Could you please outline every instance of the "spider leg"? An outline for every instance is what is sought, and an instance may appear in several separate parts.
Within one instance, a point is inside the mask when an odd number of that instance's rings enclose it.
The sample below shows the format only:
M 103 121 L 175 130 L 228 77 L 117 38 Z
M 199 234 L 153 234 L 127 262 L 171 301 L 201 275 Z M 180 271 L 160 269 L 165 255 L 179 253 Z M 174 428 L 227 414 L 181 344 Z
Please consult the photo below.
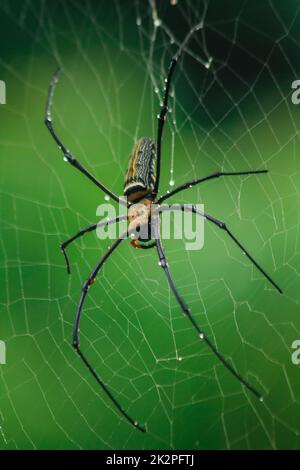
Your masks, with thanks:
M 195 179 L 185 183 L 175 188 L 171 191 L 169 191 L 160 197 L 157 202 L 160 203 L 177 193 L 206 181 L 224 176 L 248 175 L 253 174 L 261 174 L 268 173 L 268 170 L 256 170 L 252 171 L 229 172 L 216 172 L 209 175 L 205 177 L 199 179 Z
M 178 291 L 171 276 L 166 258 L 164 252 L 161 241 L 160 235 L 158 230 L 156 237 L 156 243 L 157 251 L 159 259 L 160 266 L 162 267 L 167 278 L 167 280 L 171 290 L 175 297 L 182 311 L 186 316 L 192 324 L 195 330 L 197 331 L 199 339 L 205 342 L 210 349 L 220 361 L 235 378 L 250 391 L 261 401 L 263 401 L 263 399 L 259 392 L 245 379 L 238 373 L 235 369 L 218 350 L 210 340 L 204 333 L 202 329 L 198 325 L 192 315 L 190 310 L 181 296 Z
M 162 138 L 164 127 L 166 115 L 168 111 L 168 104 L 169 100 L 170 88 L 175 67 L 183 50 L 190 38 L 194 33 L 202 27 L 202 24 L 199 24 L 192 28 L 186 37 L 176 53 L 172 58 L 169 67 L 167 77 L 165 80 L 165 89 L 163 103 L 161 110 L 158 116 L 157 144 L 157 169 L 156 180 L 154 190 L 154 194 L 158 193 L 160 178 L 161 156 L 161 148 Z
M 94 224 L 83 229 L 78 232 L 74 235 L 63 242 L 61 243 L 60 247 L 65 259 L 68 274 L 72 273 L 71 272 L 70 265 L 66 250 L 67 246 L 77 239 L 85 234 L 97 229 L 103 226 L 122 221 L 127 219 L 126 215 L 122 216 L 119 216 L 115 218 L 111 219 L 107 219 L 96 224 Z
M 126 237 L 127 231 L 125 231 L 110 247 L 103 256 L 90 275 L 88 279 L 84 282 L 80 299 L 77 309 L 73 332 L 73 346 L 84 363 L 100 386 L 113 403 L 123 417 L 133 426 L 141 432 L 145 432 L 144 428 L 140 426 L 138 422 L 133 420 L 122 407 L 118 401 L 91 365 L 84 354 L 81 351 L 79 343 L 79 326 L 84 302 L 90 287 L 95 281 L 97 275 L 106 261 Z
M 123 205 L 127 205 L 124 200 L 113 193 L 105 186 L 92 175 L 89 171 L 85 169 L 79 161 L 75 159 L 73 155 L 69 151 L 61 141 L 52 124 L 52 103 L 56 84 L 58 80 L 60 72 L 60 68 L 58 68 L 54 74 L 49 87 L 47 100 L 46 105 L 45 114 L 45 118 L 44 122 L 50 133 L 53 138 L 57 144 L 59 148 L 63 152 L 65 160 L 82 173 L 104 192 L 114 200 L 119 203 Z
M 200 216 L 211 222 L 219 228 L 225 231 L 233 241 L 247 257 L 253 264 L 264 276 L 273 286 L 280 294 L 284 294 L 282 290 L 278 285 L 269 275 L 258 263 L 246 249 L 233 234 L 229 228 L 227 227 L 225 223 L 213 217 L 206 213 L 200 211 L 196 206 L 192 205 L 177 205 L 179 206 L 164 207 L 160 207 L 160 211 L 177 210 L 182 210 L 182 211 L 186 210 L 195 213 Z

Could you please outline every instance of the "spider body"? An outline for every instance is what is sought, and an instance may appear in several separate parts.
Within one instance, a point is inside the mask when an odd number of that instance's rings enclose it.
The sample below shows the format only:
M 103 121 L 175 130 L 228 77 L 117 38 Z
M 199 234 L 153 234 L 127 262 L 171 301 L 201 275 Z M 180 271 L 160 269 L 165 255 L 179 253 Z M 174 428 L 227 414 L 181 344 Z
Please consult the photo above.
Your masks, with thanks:
M 130 204 L 128 211 L 128 229 L 131 233 L 131 245 L 135 248 L 148 248 L 154 246 L 143 244 L 151 240 L 151 208 L 156 196 L 155 191 L 155 187 L 157 180 L 157 154 L 155 142 L 151 138 L 143 137 L 136 142 L 129 163 L 124 184 L 124 196 L 126 196 Z M 137 243 L 138 240 L 143 243 Z
M 124 194 L 131 203 L 133 203 L 143 198 L 146 198 L 150 200 L 154 200 L 155 196 L 154 192 L 155 188 L 157 171 L 157 156 L 156 145 L 152 139 L 143 137 L 136 144 L 130 159 L 128 168 L 124 184 Z
M 133 237 L 132 245 L 137 248 L 156 248 L 159 264 L 164 272 L 171 291 L 175 298 L 179 307 L 193 328 L 199 340 L 203 341 L 215 356 L 240 383 L 255 396 L 262 401 L 261 395 L 231 364 L 219 351 L 215 345 L 205 334 L 198 324 L 177 288 L 171 274 L 162 243 L 160 231 L 160 214 L 165 211 L 182 210 L 187 210 L 200 217 L 205 218 L 207 222 L 222 230 L 242 252 L 279 293 L 283 292 L 276 283 L 251 255 L 224 222 L 204 212 L 199 211 L 197 206 L 192 205 L 186 206 L 178 204 L 174 206 L 162 205 L 162 202 L 180 192 L 207 181 L 221 177 L 248 175 L 267 173 L 267 170 L 251 170 L 231 172 L 216 172 L 204 177 L 189 181 L 158 197 L 160 178 L 161 148 L 163 132 L 167 114 L 170 88 L 175 67 L 182 52 L 191 35 L 203 27 L 201 22 L 191 30 L 171 60 L 164 88 L 164 97 L 158 118 L 157 137 L 156 144 L 150 138 L 142 138 L 135 145 L 129 164 L 124 185 L 124 193 L 128 202 L 114 193 L 93 175 L 74 157 L 63 143 L 53 127 L 51 112 L 51 107 L 55 86 L 57 82 L 60 69 L 56 71 L 50 84 L 46 106 L 45 123 L 51 135 L 69 164 L 84 175 L 106 194 L 118 203 L 127 206 L 128 214 L 88 226 L 66 240 L 61 245 L 61 249 L 65 258 L 68 273 L 70 273 L 70 265 L 66 251 L 67 246 L 78 238 L 102 226 L 127 220 L 128 228 L 111 245 L 103 255 L 83 284 L 74 322 L 72 344 L 81 359 L 103 391 L 126 420 L 138 430 L 145 432 L 145 428 L 139 425 L 124 409 L 82 351 L 79 340 L 79 329 L 84 303 L 89 291 L 102 267 L 127 236 Z M 151 217 L 151 209 L 155 202 L 157 211 L 155 217 Z M 146 235 L 138 230 L 144 227 L 148 228 Z M 139 245 L 138 241 L 151 243 Z M 154 237 L 151 235 L 153 227 Z

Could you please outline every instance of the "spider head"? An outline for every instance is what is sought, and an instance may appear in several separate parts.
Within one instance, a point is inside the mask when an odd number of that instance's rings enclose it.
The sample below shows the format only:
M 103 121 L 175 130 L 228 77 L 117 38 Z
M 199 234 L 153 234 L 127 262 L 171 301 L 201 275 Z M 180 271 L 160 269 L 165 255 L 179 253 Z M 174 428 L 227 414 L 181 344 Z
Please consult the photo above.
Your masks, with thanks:
M 151 200 L 145 198 L 139 202 L 131 205 L 128 210 L 128 227 L 129 231 L 134 231 L 132 236 L 133 240 L 149 240 L 149 231 L 151 211 L 151 204 L 152 204 Z

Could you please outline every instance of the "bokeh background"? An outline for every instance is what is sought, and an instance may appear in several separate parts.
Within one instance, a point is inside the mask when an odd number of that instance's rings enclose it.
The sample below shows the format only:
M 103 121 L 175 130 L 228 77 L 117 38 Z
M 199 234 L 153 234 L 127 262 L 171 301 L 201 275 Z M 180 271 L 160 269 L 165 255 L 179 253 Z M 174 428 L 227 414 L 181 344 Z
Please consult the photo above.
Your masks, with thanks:
M 300 107 L 291 104 L 292 82 L 300 77 L 300 22 L 299 1 L 269 0 L 233 1 L 211 0 L 94 1 L 0 0 L 0 78 L 7 83 L 7 104 L 0 106 L 0 309 L 0 339 L 6 342 L 8 364 L 0 366 L 0 449 L 300 449 L 300 366 L 291 364 L 292 342 L 300 337 L 300 250 L 299 223 L 300 197 L 299 138 Z M 115 192 L 121 195 L 124 175 L 133 144 L 139 136 L 154 136 L 167 68 L 173 53 L 191 28 L 202 21 L 203 26 L 186 47 L 175 76 L 170 111 L 163 144 L 161 192 L 168 190 L 173 179 L 176 184 L 220 170 L 270 169 L 269 175 L 213 180 L 176 196 L 172 201 L 203 203 L 207 212 L 225 221 L 285 291 L 281 297 L 220 230 L 205 224 L 205 243 L 202 251 L 185 251 L 183 239 L 164 243 L 171 269 L 178 287 L 197 320 L 216 345 L 266 398 L 262 404 L 248 394 L 197 338 L 188 321 L 181 314 L 158 264 L 155 250 L 134 250 L 125 241 L 103 270 L 87 299 L 81 327 L 81 346 L 97 370 L 130 414 L 147 426 L 147 434 L 139 433 L 125 422 L 98 387 L 71 347 L 72 326 L 82 284 L 109 244 L 90 233 L 69 248 L 73 274 L 68 277 L 59 247 L 60 242 L 97 219 L 96 207 L 105 201 L 103 193 L 65 163 L 42 121 L 49 80 L 58 64 L 63 70 L 54 99 L 53 121 L 63 140 L 82 163 Z

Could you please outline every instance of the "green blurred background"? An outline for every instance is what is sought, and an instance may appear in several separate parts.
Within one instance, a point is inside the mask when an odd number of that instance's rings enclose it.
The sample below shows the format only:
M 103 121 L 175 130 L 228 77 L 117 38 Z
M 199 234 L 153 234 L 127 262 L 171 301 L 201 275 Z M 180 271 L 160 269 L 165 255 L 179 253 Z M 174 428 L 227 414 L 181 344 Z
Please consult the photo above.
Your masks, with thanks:
M 300 277 L 299 196 L 300 187 L 299 138 L 300 107 L 291 104 L 291 82 L 300 78 L 300 15 L 297 1 L 161 1 L 36 1 L 0 0 L 0 78 L 7 83 L 7 105 L 0 105 L 0 280 L 0 339 L 6 342 L 8 364 L 0 366 L 0 449 L 300 449 L 300 367 L 291 363 L 292 341 L 300 339 L 299 284 Z M 177 47 L 192 27 L 203 20 L 203 28 L 192 39 L 177 69 L 163 145 L 161 193 L 167 190 L 173 173 L 176 184 L 220 170 L 270 169 L 270 175 L 231 178 L 209 182 L 178 195 L 171 201 L 203 203 L 207 212 L 225 221 L 285 291 L 281 297 L 221 232 L 205 223 L 205 245 L 201 251 L 185 251 L 183 239 L 164 243 L 176 284 L 204 330 L 234 365 L 264 394 L 264 404 L 248 394 L 198 339 L 171 295 L 154 250 L 140 252 L 124 242 L 105 267 L 87 298 L 81 328 L 81 343 L 86 355 L 129 413 L 148 428 L 147 434 L 138 433 L 124 421 L 98 387 L 71 347 L 72 326 L 82 283 L 110 243 L 90 233 L 69 248 L 73 276 L 67 275 L 59 243 L 96 220 L 96 207 L 104 201 L 104 194 L 66 164 L 42 122 L 48 85 L 57 63 L 64 69 L 54 97 L 54 123 L 66 145 L 97 177 L 119 195 L 133 143 L 140 136 L 155 136 L 157 115 L 168 64 Z

